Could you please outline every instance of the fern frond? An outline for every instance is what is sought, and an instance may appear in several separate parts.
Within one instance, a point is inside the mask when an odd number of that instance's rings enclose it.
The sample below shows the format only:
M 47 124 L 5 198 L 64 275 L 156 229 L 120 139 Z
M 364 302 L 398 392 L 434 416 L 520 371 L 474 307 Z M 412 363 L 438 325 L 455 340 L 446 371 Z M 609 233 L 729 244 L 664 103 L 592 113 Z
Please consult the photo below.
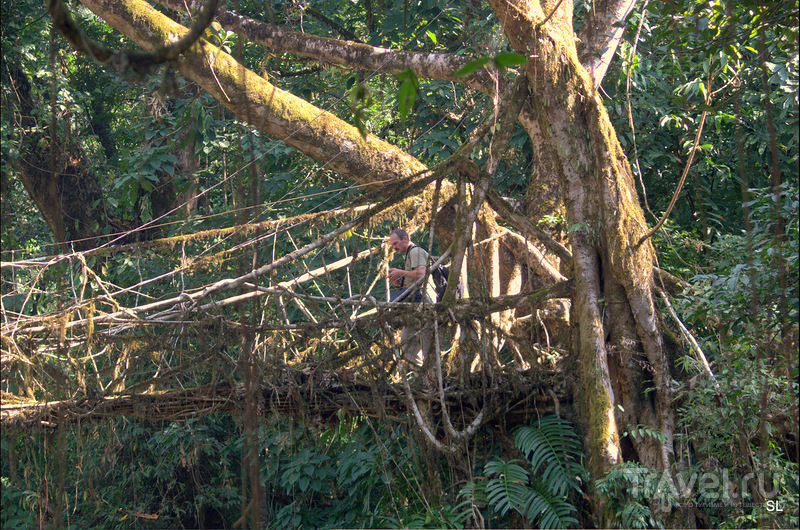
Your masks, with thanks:
M 500 515 L 505 515 L 511 508 L 522 514 L 524 502 L 528 494 L 528 471 L 516 464 L 517 460 L 506 462 L 496 458 L 486 464 L 484 472 L 488 475 L 498 475 L 498 477 L 490 480 L 486 487 L 488 501 Z
M 530 461 L 535 476 L 539 476 L 541 481 L 549 487 L 551 492 L 558 496 L 563 496 L 569 488 L 581 492 L 578 478 L 583 474 L 583 468 L 579 463 L 582 456 L 580 439 L 574 431 L 571 424 L 557 416 L 552 415 L 543 418 L 531 425 L 519 427 L 515 434 L 515 444 Z
M 552 494 L 544 484 L 534 481 L 524 502 L 524 515 L 531 523 L 536 522 L 538 528 L 565 528 L 578 526 L 579 522 L 574 516 L 576 512 L 575 506 L 565 499 Z
M 635 529 L 643 529 L 655 527 L 655 522 L 652 518 L 651 510 L 646 506 L 634 501 L 629 501 L 624 507 L 621 512 L 617 514 L 620 521 L 625 527 Z
M 459 498 L 466 498 L 468 503 L 469 502 L 476 505 L 483 506 L 489 504 L 486 488 L 487 490 L 487 483 L 484 479 L 477 482 L 470 482 L 461 489 L 458 495 Z

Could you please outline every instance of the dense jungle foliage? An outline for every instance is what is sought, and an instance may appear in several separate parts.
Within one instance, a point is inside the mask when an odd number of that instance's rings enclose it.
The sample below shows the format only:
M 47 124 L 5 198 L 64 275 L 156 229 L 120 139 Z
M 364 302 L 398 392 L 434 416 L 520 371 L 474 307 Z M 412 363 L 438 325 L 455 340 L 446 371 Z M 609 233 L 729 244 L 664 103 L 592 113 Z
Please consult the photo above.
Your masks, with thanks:
M 560 416 L 545 411 L 516 426 L 500 420 L 477 430 L 462 461 L 428 450 L 408 419 L 342 412 L 328 418 L 261 410 L 259 424 L 248 428 L 246 415 L 210 409 L 188 417 L 146 419 L 113 414 L 71 421 L 66 428 L 2 425 L 2 528 L 233 528 L 258 522 L 272 528 L 453 528 L 586 527 L 593 522 L 588 495 L 600 495 L 618 528 L 662 527 L 652 508 L 652 500 L 681 507 L 702 528 L 798 527 L 800 499 L 798 480 L 798 337 L 800 269 L 798 170 L 800 63 L 798 52 L 798 2 L 671 1 L 637 2 L 624 23 L 624 38 L 602 84 L 605 103 L 632 168 L 651 227 L 666 213 L 680 180 L 686 179 L 665 224 L 654 236 L 660 268 L 687 282 L 678 296 L 658 300 L 662 324 L 671 341 L 677 396 L 675 487 L 665 485 L 662 475 L 635 462 L 623 462 L 604 477 L 589 477 L 578 418 L 566 403 Z M 2 0 L 2 321 L 59 311 L 82 289 L 139 287 L 123 294 L 128 304 L 151 302 L 179 289 L 184 281 L 204 286 L 295 251 L 342 225 L 337 217 L 302 217 L 362 203 L 365 190 L 240 119 L 170 65 L 118 71 L 75 51 L 54 28 L 45 6 L 38 0 Z M 353 71 L 269 50 L 213 23 L 203 36 L 282 88 L 399 147 L 432 167 L 451 156 L 477 129 L 494 103 L 486 94 L 450 82 Z M 503 61 L 510 49 L 491 10 L 481 2 L 417 0 L 277 2 L 237 1 L 235 11 L 308 33 L 384 47 Z M 153 344 L 135 375 L 123 379 L 98 339 L 78 356 L 56 348 L 28 367 L 12 355 L 11 338 L 2 336 L 2 405 L 24 400 L 98 400 L 122 390 L 145 389 L 169 376 L 171 390 L 217 384 L 223 372 L 232 384 L 244 381 L 237 354 L 245 345 L 208 334 L 209 355 L 199 364 L 183 364 L 184 355 L 198 347 L 144 328 L 139 337 Z M 48 161 L 70 167 L 79 178 L 64 203 L 81 204 L 89 213 L 64 226 L 64 244 L 24 186 L 21 173 Z M 372 247 L 408 220 L 407 213 L 379 218 L 306 261 L 273 273 L 271 282 L 282 282 Z M 491 187 L 518 204 L 526 200 L 533 147 L 520 125 L 515 126 Z M 306 322 L 317 308 L 288 303 L 267 308 L 237 305 L 234 319 L 244 327 L 273 321 Z M 341 297 L 373 289 L 366 271 L 377 267 L 378 259 L 331 273 L 306 293 L 321 296 L 333 285 Z M 76 1 L 66 4 L 91 39 L 117 50 L 133 45 Z M 18 265 L 80 250 L 136 243 L 124 252 L 88 255 L 81 260 L 104 280 L 93 283 L 76 261 L 45 268 Z M 323 358 L 307 335 L 267 346 L 277 358 L 296 354 L 310 371 Z M 561 241 L 573 230 L 560 210 L 531 221 Z M 541 348 L 541 365 L 570 368 L 568 348 Z M 633 425 L 621 434 L 623 441 L 663 435 L 649 427 Z M 281 239 L 258 223 L 286 221 L 293 234 Z M 587 0 L 573 1 L 577 28 L 594 6 Z M 69 358 L 71 373 L 55 373 L 47 356 Z M 251 497 L 260 499 L 258 519 L 244 517 Z M 145 283 L 188 264 L 192 267 L 162 283 Z M 138 350 L 133 340 L 112 352 L 121 359 Z M 64 344 L 63 327 L 51 322 L 53 343 Z M 506 348 L 496 361 L 511 368 L 514 357 Z M 473 153 L 476 164 L 488 162 L 486 150 Z M 385 297 L 387 286 L 378 281 L 374 297 Z M 265 380 L 280 381 L 278 368 Z M 427 242 L 427 230 L 414 239 Z

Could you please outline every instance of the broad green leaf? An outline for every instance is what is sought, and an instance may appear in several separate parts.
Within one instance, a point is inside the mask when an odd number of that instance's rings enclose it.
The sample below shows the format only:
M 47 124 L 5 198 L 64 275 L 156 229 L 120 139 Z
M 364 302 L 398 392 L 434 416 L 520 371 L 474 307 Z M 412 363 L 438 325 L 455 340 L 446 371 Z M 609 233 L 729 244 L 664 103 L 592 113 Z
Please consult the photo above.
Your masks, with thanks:
M 504 52 L 497 54 L 494 58 L 495 64 L 499 67 L 511 67 L 516 66 L 527 63 L 527 59 L 523 56 L 514 52 Z
M 403 82 L 398 93 L 398 109 L 401 120 L 405 120 L 413 107 L 417 96 L 417 91 L 414 83 L 408 80 Z
M 484 57 L 471 61 L 458 70 L 453 76 L 458 77 L 469 75 L 477 71 L 488 63 L 489 63 L 490 59 L 488 57 Z

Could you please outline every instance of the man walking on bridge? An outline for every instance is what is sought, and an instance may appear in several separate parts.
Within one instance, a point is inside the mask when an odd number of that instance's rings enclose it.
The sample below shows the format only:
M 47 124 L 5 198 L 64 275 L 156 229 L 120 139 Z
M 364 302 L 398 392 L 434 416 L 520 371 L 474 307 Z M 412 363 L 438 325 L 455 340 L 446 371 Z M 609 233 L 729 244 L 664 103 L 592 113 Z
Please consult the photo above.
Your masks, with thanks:
M 428 252 L 412 243 L 407 232 L 399 228 L 392 231 L 389 238 L 389 243 L 394 251 L 405 255 L 404 268 L 389 268 L 388 277 L 391 284 L 403 289 L 391 297 L 391 301 L 422 302 L 429 304 L 436 301 L 435 285 L 430 274 L 424 286 L 418 286 L 407 292 L 411 285 L 426 274 L 429 256 Z M 406 360 L 416 367 L 421 367 L 426 353 L 430 350 L 433 334 L 432 322 L 428 321 L 420 322 L 420 317 L 410 314 L 401 335 L 401 342 Z

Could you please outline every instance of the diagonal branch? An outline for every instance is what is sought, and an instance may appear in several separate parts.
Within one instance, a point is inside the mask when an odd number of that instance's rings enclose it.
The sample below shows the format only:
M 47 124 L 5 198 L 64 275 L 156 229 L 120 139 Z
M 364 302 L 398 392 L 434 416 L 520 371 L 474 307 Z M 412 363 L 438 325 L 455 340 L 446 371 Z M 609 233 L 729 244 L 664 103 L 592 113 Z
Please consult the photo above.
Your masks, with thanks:
M 236 115 L 266 133 L 281 140 L 332 170 L 362 183 L 378 184 L 417 174 L 426 169 L 420 161 L 394 146 L 372 135 L 362 136 L 358 129 L 335 116 L 275 86 L 242 65 L 231 56 L 201 38 L 182 55 L 176 64 L 182 74 L 196 83 Z M 147 50 L 157 49 L 186 34 L 188 30 L 140 0 L 83 0 L 83 4 L 115 28 Z
M 595 86 L 599 86 L 603 79 L 622 39 L 625 28 L 623 23 L 634 7 L 636 0 L 594 0 L 590 11 L 578 37 L 577 45 L 580 62 L 587 69 L 593 80 Z
M 399 51 L 369 45 L 357 42 L 321 37 L 295 31 L 279 26 L 266 23 L 219 8 L 216 20 L 225 29 L 232 31 L 253 42 L 261 44 L 277 53 L 289 53 L 331 64 L 388 74 L 398 74 L 410 69 L 420 78 L 454 81 L 466 84 L 482 91 L 493 90 L 494 84 L 487 70 L 483 69 L 466 76 L 456 77 L 455 73 L 469 62 L 472 58 L 447 54 Z M 198 0 L 159 0 L 160 4 L 180 12 L 185 11 L 188 5 L 189 9 L 197 9 L 202 3 Z
M 182 54 L 192 46 L 203 34 L 214 18 L 220 0 L 207 0 L 207 4 L 201 6 L 199 15 L 190 29 L 180 40 L 160 47 L 149 53 L 131 50 L 114 51 L 99 44 L 87 37 L 71 16 L 64 5 L 63 0 L 48 0 L 48 8 L 54 25 L 62 34 L 77 50 L 90 56 L 104 65 L 111 65 L 121 70 L 131 67 L 136 71 L 143 71 L 152 66 L 177 59 Z
M 420 161 L 397 147 L 369 134 L 363 137 L 357 128 L 306 101 L 280 89 L 246 68 L 228 54 L 201 38 L 174 63 L 184 76 L 196 83 L 235 114 L 263 132 L 281 140 L 333 171 L 372 188 L 385 190 L 385 184 L 425 173 L 428 169 Z M 187 33 L 187 29 L 140 0 L 82 0 L 83 4 L 111 25 L 145 49 L 157 49 Z M 471 152 L 486 132 L 482 129 L 445 163 L 441 175 L 446 175 L 455 168 L 459 157 Z M 527 245 L 518 245 L 519 236 L 510 232 L 502 234 L 504 242 L 523 264 L 527 262 Z M 547 281 L 559 281 L 558 275 L 543 273 Z M 443 192 L 451 184 L 443 181 Z

